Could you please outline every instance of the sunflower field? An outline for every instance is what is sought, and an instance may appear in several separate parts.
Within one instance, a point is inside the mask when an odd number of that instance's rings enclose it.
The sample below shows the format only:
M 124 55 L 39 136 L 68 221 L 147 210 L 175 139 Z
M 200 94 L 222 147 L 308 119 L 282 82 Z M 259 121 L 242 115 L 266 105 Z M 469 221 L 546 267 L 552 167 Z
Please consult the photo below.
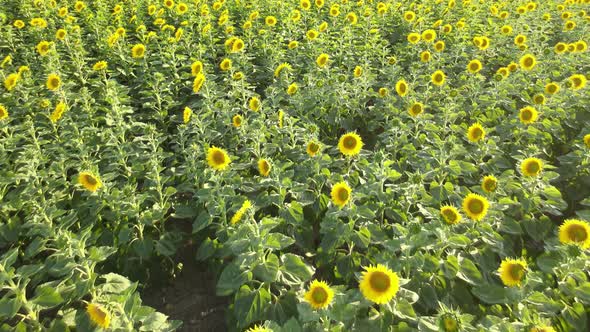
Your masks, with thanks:
M 229 331 L 522 331 L 590 331 L 590 83 L 590 0 L 573 0 L 184 0 L 0 0 L 0 331 L 190 331 L 185 323 L 143 303 L 151 288 L 170 283 L 183 268 L 177 255 L 188 250 L 192 261 L 215 275 L 214 295 L 227 298 L 223 323 Z

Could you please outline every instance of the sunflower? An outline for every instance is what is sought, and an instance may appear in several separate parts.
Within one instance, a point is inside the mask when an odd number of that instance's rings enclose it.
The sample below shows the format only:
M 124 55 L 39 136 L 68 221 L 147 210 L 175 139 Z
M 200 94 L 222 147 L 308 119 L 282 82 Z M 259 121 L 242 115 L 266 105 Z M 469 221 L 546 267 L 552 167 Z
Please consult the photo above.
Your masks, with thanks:
M 447 224 L 456 224 L 460 222 L 462 218 L 457 209 L 458 208 L 452 207 L 454 206 L 445 205 L 440 208 L 440 212 L 444 220 Z
M 38 43 L 36 47 L 37 52 L 42 56 L 44 56 L 48 54 L 50 50 L 51 46 L 51 43 L 47 41 L 42 41 Z
M 349 131 L 349 133 L 342 135 L 339 140 L 338 147 L 340 152 L 346 156 L 354 156 L 360 153 L 363 146 L 362 138 L 357 134 Z
M 343 207 L 348 203 L 351 197 L 351 189 L 346 182 L 340 182 L 338 183 L 337 183 L 332 187 L 331 194 L 332 201 L 336 206 Z
M 321 309 L 326 307 L 330 305 L 334 296 L 334 292 L 327 283 L 323 281 L 313 280 L 310 286 L 308 291 L 305 293 L 304 298 L 314 309 Z
M 106 329 L 110 326 L 111 315 L 101 306 L 90 302 L 87 306 L 86 310 L 89 316 L 91 321 L 98 326 L 102 328 Z
M 420 40 L 421 37 L 419 33 L 415 33 L 413 32 L 409 34 L 408 33 L 407 40 L 412 44 L 417 44 Z
M 258 169 L 261 176 L 266 177 L 269 175 L 272 167 L 271 163 L 266 159 L 260 159 L 258 162 Z
M 230 59 L 224 58 L 220 63 L 219 68 L 223 71 L 227 71 L 231 69 L 232 67 L 232 62 Z
M 422 113 L 423 113 L 424 109 L 424 105 L 422 103 L 416 102 L 409 107 L 408 112 L 411 116 L 416 117 Z
M 525 35 L 518 34 L 514 39 L 514 44 L 518 46 L 521 46 L 526 44 L 527 38 Z
M 4 86 L 7 91 L 9 91 L 13 90 L 16 86 L 20 77 L 21 76 L 16 73 L 12 73 L 7 76 L 4 81 Z
M 291 96 L 298 92 L 298 87 L 297 83 L 293 83 L 289 85 L 287 89 L 287 94 Z
M 319 153 L 320 149 L 320 144 L 314 141 L 310 141 L 307 145 L 306 147 L 306 151 L 309 156 L 313 157 Z
M 213 146 L 208 149 L 206 158 L 209 166 L 215 170 L 223 170 L 227 168 L 231 162 L 230 158 L 225 150 Z
M 272 329 L 263 326 L 255 325 L 254 326 L 245 331 L 246 332 L 273 332 Z
M 78 179 L 78 183 L 84 187 L 86 189 L 91 192 L 95 192 L 97 190 L 102 187 L 102 183 L 99 178 L 92 173 L 87 171 L 84 171 L 79 173 Z
M 191 74 L 192 76 L 196 76 L 202 72 L 203 70 L 204 65 L 203 64 L 201 61 L 196 61 L 191 64 Z
M 481 186 L 484 191 L 488 193 L 494 192 L 497 188 L 498 182 L 496 178 L 492 175 L 489 175 L 484 177 L 482 181 Z
M 356 25 L 358 21 L 357 15 L 353 12 L 351 12 L 347 14 L 346 19 L 351 25 Z
M 376 266 L 370 265 L 372 266 L 365 267 L 365 271 L 362 272 L 362 276 L 359 285 L 360 290 L 364 297 L 368 300 L 378 304 L 385 304 L 391 300 L 399 290 L 399 279 L 396 273 L 392 271 L 384 265 L 379 264 Z
M 8 110 L 4 105 L 0 104 L 0 121 L 5 119 L 8 118 L 9 115 Z
M 505 25 L 501 27 L 501 33 L 505 35 L 509 35 L 511 34 L 513 30 L 512 26 L 508 25 Z
M 527 158 L 522 161 L 521 166 L 521 171 L 523 175 L 529 177 L 538 176 L 541 172 L 543 168 L 543 163 L 540 159 L 532 157 L 531 158 Z
M 66 37 L 67 33 L 66 30 L 62 29 L 58 29 L 56 32 L 55 37 L 56 35 L 56 39 L 61 40 L 62 40 Z
M 99 61 L 95 63 L 92 68 L 93 68 L 94 71 L 100 71 L 104 70 L 108 67 L 108 63 L 105 61 Z
M 585 145 L 589 148 L 590 148 L 590 134 L 586 134 L 583 138 L 583 141 Z
M 588 47 L 586 42 L 582 40 L 575 42 L 575 48 L 576 52 L 584 52 L 586 51 Z
M 186 125 L 189 121 L 190 122 L 191 117 L 193 113 L 191 109 L 189 107 L 185 107 L 183 111 L 183 121 Z
M 49 120 L 51 120 L 51 122 L 56 123 L 63 115 L 66 110 L 66 104 L 62 103 L 64 102 L 60 102 L 55 105 L 55 110 L 53 111 L 49 117 Z
M 535 57 L 531 54 L 526 54 L 521 57 L 519 61 L 520 67 L 524 70 L 528 71 L 532 70 L 535 66 L 537 62 Z
M 317 57 L 316 62 L 317 66 L 322 68 L 322 67 L 326 66 L 327 63 L 329 59 L 329 57 L 327 54 L 323 53 Z
M 435 31 L 431 29 L 427 29 L 429 30 L 425 30 L 421 35 L 422 40 L 423 40 L 428 43 L 430 43 L 434 41 L 436 39 L 437 35 Z
M 61 80 L 59 76 L 56 74 L 53 73 L 49 75 L 46 82 L 46 87 L 50 90 L 54 91 L 58 89 L 59 88 L 61 84 Z
M 249 100 L 248 105 L 249 109 L 256 112 L 260 110 L 261 104 L 261 103 L 260 99 L 255 96 Z
M 567 219 L 559 228 L 559 239 L 561 243 L 566 244 L 575 244 L 579 246 L 583 249 L 587 249 L 590 248 L 590 224 L 586 221 L 574 219 Z
M 408 92 L 408 85 L 404 79 L 400 80 L 396 83 L 395 88 L 396 91 L 399 96 L 402 97 L 406 96 Z
M 403 17 L 406 22 L 411 22 L 415 20 L 416 16 L 416 14 L 412 11 L 408 11 L 404 13 Z
M 299 44 L 297 41 L 290 41 L 288 45 L 288 48 L 292 50 L 293 49 L 297 48 Z
M 566 52 L 567 52 L 567 44 L 565 43 L 560 42 L 554 45 L 556 46 L 552 47 L 556 54 L 562 54 Z
M 469 62 L 467 66 L 467 69 L 469 72 L 474 74 L 479 72 L 482 68 L 482 64 L 479 60 L 475 59 Z
M 431 55 L 432 54 L 428 51 L 424 51 L 420 54 L 420 58 L 421 62 L 426 62 L 430 61 Z
M 442 315 L 441 315 L 439 319 L 439 323 L 440 331 L 449 332 L 456 332 L 460 331 L 460 326 L 461 326 L 459 318 L 452 312 L 447 312 Z
M 445 47 L 445 42 L 441 40 L 438 40 L 434 45 L 434 47 L 435 51 L 440 52 L 444 51 Z
M 235 53 L 238 52 L 242 51 L 244 49 L 245 45 L 244 41 L 241 39 L 237 38 L 232 44 L 231 48 L 231 52 Z
M 535 122 L 538 118 L 538 112 L 535 108 L 530 106 L 525 106 L 527 107 L 522 108 L 519 113 L 519 117 L 520 121 L 524 124 L 530 124 Z
M 504 285 L 509 287 L 520 286 L 521 282 L 525 276 L 527 269 L 527 263 L 522 259 L 506 259 L 501 262 L 498 272 L 502 281 Z
M 284 112 L 283 110 L 279 110 L 278 113 L 278 126 L 279 128 L 283 128 L 284 118 L 285 113 Z
M 265 19 L 265 24 L 270 27 L 272 27 L 276 25 L 277 21 L 276 17 L 272 16 L 267 16 Z
M 380 97 L 384 98 L 385 97 L 389 94 L 389 89 L 383 87 L 378 90 L 378 95 L 379 93 Z
M 543 93 L 539 93 L 534 96 L 533 97 L 533 102 L 537 105 L 544 105 L 546 100 L 546 98 Z
M 132 47 L 131 52 L 132 57 L 137 59 L 142 58 L 144 57 L 146 48 L 145 45 L 141 44 L 136 44 Z
M 307 30 L 306 36 L 308 40 L 312 41 L 316 39 L 319 35 L 319 32 L 313 29 L 312 29 L 308 31 Z
M 241 115 L 237 114 L 232 117 L 232 125 L 237 128 L 241 126 L 243 122 L 243 117 Z
M 473 142 L 477 142 L 484 139 L 486 134 L 486 132 L 484 128 L 479 123 L 475 123 L 468 128 L 467 133 L 467 137 L 469 141 Z
M 531 328 L 530 328 L 529 332 L 556 332 L 554 328 L 550 326 L 544 325 L 538 325 L 540 326 L 535 326 Z
M 472 219 L 476 221 L 482 220 L 485 216 L 489 207 L 489 203 L 486 198 L 478 194 L 470 193 L 464 199 L 462 205 L 464 212 Z
M 574 74 L 568 78 L 568 80 L 570 84 L 571 89 L 575 90 L 579 90 L 584 88 L 586 86 L 587 80 L 585 76 L 581 74 Z
M 556 94 L 560 90 L 560 86 L 556 83 L 555 82 L 551 82 L 546 85 L 544 90 L 545 92 L 546 93 L 550 95 Z
M 74 6 L 75 10 L 78 12 L 80 12 L 86 8 L 86 4 L 85 3 L 81 1 L 77 1 Z
M 357 78 L 361 76 L 362 76 L 363 70 L 361 66 L 356 66 L 353 72 L 354 77 Z
M 230 221 L 231 224 L 234 225 L 240 221 L 243 216 L 248 210 L 251 206 L 252 206 L 250 201 L 246 199 L 241 206 L 232 217 Z
M 283 71 L 284 70 L 288 72 L 292 70 L 292 66 L 289 63 L 285 62 L 278 65 L 274 72 L 274 77 L 276 78 L 280 76 L 280 75 Z
M 202 72 L 201 72 L 197 74 L 193 82 L 193 93 L 199 93 L 206 80 L 206 78 Z
M 442 86 L 445 82 L 446 77 L 444 73 L 440 70 L 436 70 L 431 76 L 431 79 L 432 83 L 438 86 Z
M 21 29 L 25 27 L 25 22 L 21 20 L 15 20 L 13 24 L 13 26 L 17 28 L 17 29 Z

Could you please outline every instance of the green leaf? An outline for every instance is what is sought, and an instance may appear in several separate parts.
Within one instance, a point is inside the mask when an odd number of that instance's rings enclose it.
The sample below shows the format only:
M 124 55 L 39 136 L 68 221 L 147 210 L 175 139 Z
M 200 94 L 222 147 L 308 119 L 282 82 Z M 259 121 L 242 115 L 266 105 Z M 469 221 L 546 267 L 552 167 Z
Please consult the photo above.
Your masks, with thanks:
M 131 286 L 131 282 L 125 277 L 121 275 L 114 273 L 109 273 L 102 276 L 103 279 L 105 279 L 105 283 L 100 286 L 104 292 L 110 293 L 119 294 L 123 292 Z
M 63 302 L 64 300 L 54 287 L 46 286 L 40 286 L 35 289 L 36 295 L 30 302 L 42 307 L 47 308 L 53 307 Z
M 206 238 L 201 244 L 198 249 L 196 255 L 196 259 L 200 261 L 203 261 L 207 259 L 212 256 L 215 252 L 215 242 L 210 239 L 211 238 Z
M 242 293 L 235 301 L 234 308 L 234 312 L 240 328 L 244 328 L 250 325 L 251 323 L 262 319 L 264 313 L 271 302 L 271 296 L 265 288 L 261 288 L 261 289 L 250 292 L 244 295 Z
M 395 306 L 393 311 L 394 315 L 395 315 L 402 319 L 414 320 L 417 317 L 415 312 L 412 306 L 407 300 L 402 298 L 401 299 L 397 298 L 396 301 Z
M 457 277 L 473 285 L 477 285 L 482 283 L 483 279 L 482 275 L 478 269 L 475 265 L 471 260 L 467 258 L 463 258 L 460 262 L 460 269 Z
M 276 255 L 271 253 L 264 262 L 255 266 L 252 271 L 255 277 L 265 282 L 272 282 L 276 281 L 278 275 L 279 269 L 279 260 Z
M 217 284 L 216 291 L 217 296 L 225 296 L 229 295 L 233 293 L 237 290 L 245 283 L 251 279 L 251 273 L 246 271 L 242 272 L 239 266 L 235 263 L 231 263 L 225 267 L 220 276 Z
M 22 303 L 16 298 L 9 298 L 8 296 L 4 296 L 0 301 L 0 319 L 4 319 L 9 320 L 14 317 L 21 307 Z
M 299 224 L 304 221 L 303 207 L 296 201 L 292 201 L 289 205 L 286 211 L 287 212 L 282 213 L 282 217 L 289 223 L 295 224 Z
M 199 232 L 201 230 L 207 227 L 211 222 L 211 217 L 208 211 L 204 209 L 198 216 L 194 222 L 193 225 L 192 233 L 195 234 Z
M 483 302 L 489 304 L 505 304 L 509 303 L 509 300 L 507 294 L 506 288 L 496 285 L 483 285 L 472 288 L 472 294 L 479 298 Z
M 447 242 L 451 247 L 456 248 L 461 248 L 467 246 L 471 243 L 471 240 L 466 236 L 461 234 L 457 234 L 448 238 Z
M 590 283 L 587 282 L 583 284 L 576 288 L 574 292 L 577 298 L 583 303 L 587 305 L 590 305 Z
M 286 282 L 293 283 L 298 283 L 309 280 L 313 275 L 314 269 L 306 264 L 301 257 L 293 254 L 288 253 L 281 256 L 282 265 L 280 270 L 281 270 L 283 277 L 287 279 Z
M 263 247 L 271 249 L 280 250 L 289 246 L 295 242 L 295 238 L 289 237 L 280 233 L 271 233 L 264 238 L 263 243 Z

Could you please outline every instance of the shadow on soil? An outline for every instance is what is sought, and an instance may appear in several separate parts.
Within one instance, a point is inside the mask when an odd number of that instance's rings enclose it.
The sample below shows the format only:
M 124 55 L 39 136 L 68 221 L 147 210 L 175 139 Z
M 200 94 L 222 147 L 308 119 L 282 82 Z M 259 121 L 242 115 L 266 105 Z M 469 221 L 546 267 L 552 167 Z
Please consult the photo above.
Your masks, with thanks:
M 177 274 L 176 278 L 159 287 L 151 287 L 143 290 L 142 298 L 144 303 L 167 315 L 173 320 L 181 320 L 183 324 L 178 331 L 195 332 L 208 331 L 226 331 L 225 313 L 228 303 L 228 298 L 215 296 L 216 280 L 215 274 L 207 271 L 207 266 L 196 261 L 194 257 L 194 250 L 189 249 L 180 254 L 175 261 L 184 265 L 181 272 Z

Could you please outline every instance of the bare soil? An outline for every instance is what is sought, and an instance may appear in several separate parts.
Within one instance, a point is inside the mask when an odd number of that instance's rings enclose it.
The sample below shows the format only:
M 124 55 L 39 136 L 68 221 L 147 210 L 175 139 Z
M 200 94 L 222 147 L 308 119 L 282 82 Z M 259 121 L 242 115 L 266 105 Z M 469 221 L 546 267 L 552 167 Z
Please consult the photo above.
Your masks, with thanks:
M 148 305 L 167 315 L 173 320 L 181 320 L 183 324 L 178 331 L 194 332 L 207 331 L 226 331 L 225 316 L 225 311 L 229 303 L 227 298 L 215 296 L 216 276 L 212 273 L 207 271 L 207 266 L 196 261 L 194 255 L 183 253 L 175 260 L 183 264 L 182 271 L 168 284 L 156 289 L 144 289 L 142 296 L 143 302 Z M 188 253 L 195 251 L 189 250 Z

